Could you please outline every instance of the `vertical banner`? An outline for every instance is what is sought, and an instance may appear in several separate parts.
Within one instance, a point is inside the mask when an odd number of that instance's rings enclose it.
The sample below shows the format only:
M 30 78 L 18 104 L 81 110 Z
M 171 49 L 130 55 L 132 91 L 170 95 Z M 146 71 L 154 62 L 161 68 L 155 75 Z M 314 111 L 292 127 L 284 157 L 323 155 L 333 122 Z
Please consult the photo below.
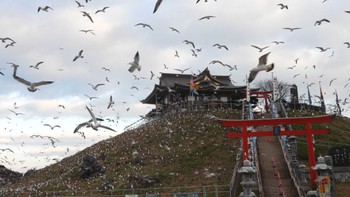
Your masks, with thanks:
M 278 96 L 278 89 L 277 91 L 278 87 L 277 78 L 273 78 L 273 101 L 275 102 L 277 100 Z
M 320 181 L 318 187 L 319 193 L 319 197 L 331 197 L 330 184 L 330 177 L 328 176 L 319 176 L 318 178 Z

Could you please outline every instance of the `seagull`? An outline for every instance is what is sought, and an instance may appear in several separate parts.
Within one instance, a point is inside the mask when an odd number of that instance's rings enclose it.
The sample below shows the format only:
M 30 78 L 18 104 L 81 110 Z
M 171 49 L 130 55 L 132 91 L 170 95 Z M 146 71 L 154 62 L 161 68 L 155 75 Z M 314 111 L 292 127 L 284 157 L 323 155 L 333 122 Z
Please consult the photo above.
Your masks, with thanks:
M 182 74 L 186 71 L 190 69 L 191 68 L 188 68 L 184 69 L 180 70 L 182 69 L 173 69 L 180 72 L 182 73 Z
M 319 25 L 321 25 L 322 22 L 326 22 L 330 23 L 330 21 L 329 20 L 324 18 L 324 19 L 319 20 L 315 22 L 314 26 Z
M 275 43 L 276 45 L 280 44 L 284 44 L 284 42 L 282 41 L 274 41 L 271 43 Z
M 99 97 L 89 96 L 85 94 L 84 95 L 90 99 L 88 100 L 97 99 Z
M 13 153 L 15 152 L 9 148 L 3 148 L 1 149 L 0 150 L 3 151 L 9 151 Z
M 223 65 L 221 66 L 225 66 L 226 65 L 222 62 L 218 60 L 214 60 L 209 63 L 210 64 L 216 64 L 217 63 Z
M 82 32 L 86 33 L 90 33 L 94 35 L 96 34 L 92 31 L 94 30 L 79 30 Z
M 152 70 L 151 72 L 150 70 L 151 74 L 150 80 L 152 80 L 155 75 Z
M 195 49 L 195 46 L 193 42 L 186 40 L 182 41 L 186 44 L 191 44 L 194 49 Z
M 111 108 L 114 104 L 114 102 L 112 98 L 112 95 L 110 95 L 110 98 L 108 104 L 107 109 Z
M 292 77 L 294 78 L 300 75 L 300 73 L 296 74 Z
M 62 127 L 60 125 L 56 125 L 52 126 L 49 124 L 45 124 L 42 126 L 49 126 L 51 129 L 52 130 L 57 127 L 58 128 Z
M 292 69 L 296 67 L 296 65 L 294 65 L 287 68 L 288 69 Z
M 86 7 L 80 3 L 81 2 L 75 1 L 78 5 L 78 9 L 80 7 Z
M 21 115 L 26 115 L 23 113 L 17 112 L 13 110 L 7 109 L 10 111 L 16 115 L 16 116 Z
M 324 52 L 328 50 L 329 49 L 331 48 L 327 47 L 329 48 L 317 47 L 316 48 L 320 49 L 320 52 Z
M 50 6 L 46 6 L 44 7 L 38 7 L 38 8 L 37 12 L 42 11 L 40 10 L 47 12 L 49 11 L 49 9 L 53 10 Z
M 208 19 L 208 20 L 215 17 L 216 16 L 212 16 L 208 15 L 210 16 L 205 16 L 198 19 L 199 20 Z
M 138 50 L 134 57 L 134 61 L 129 63 L 131 66 L 128 70 L 128 71 L 132 73 L 136 68 L 139 72 L 141 70 L 141 66 L 139 64 L 139 60 L 140 58 Z
M 153 13 L 153 14 L 157 11 L 159 7 L 162 2 L 162 0 L 157 0 L 157 1 L 154 8 Z
M 228 50 L 227 46 L 225 45 L 218 44 L 214 44 L 213 47 L 217 46 L 219 49 L 223 48 L 227 50 Z
M 131 88 L 130 86 L 130 89 L 134 89 L 139 90 L 136 86 L 132 86 Z
M 178 30 L 173 27 L 168 27 L 173 31 L 174 31 L 178 33 L 180 33 L 179 30 Z
M 32 65 L 31 64 L 30 68 L 40 69 L 39 68 L 38 66 L 43 63 L 45 62 L 41 61 L 39 62 L 35 65 L 36 66 Z
M 5 43 L 6 40 L 8 40 L 12 42 L 16 42 L 14 40 L 8 37 L 4 37 L 6 38 L 0 38 L 0 41 L 1 39 L 2 43 Z
M 104 7 L 104 8 L 96 11 L 95 14 L 99 13 L 100 12 L 106 13 L 105 12 L 105 10 L 109 8 L 110 7 Z
M 97 90 L 97 89 L 99 86 L 106 85 L 101 83 L 99 84 L 93 85 L 90 83 L 87 84 L 90 85 L 96 92 Z
M 251 70 L 248 78 L 248 82 L 251 83 L 255 78 L 259 71 L 265 70 L 267 72 L 272 71 L 274 67 L 274 63 L 268 64 L 267 66 L 267 58 L 270 53 L 269 51 L 268 53 L 267 53 L 263 55 L 259 58 L 259 62 L 257 66 Z
M 348 42 L 344 42 L 343 44 L 347 45 L 347 48 L 350 48 L 350 43 Z
M 292 33 L 294 30 L 298 30 L 302 28 L 292 28 L 286 27 L 288 28 L 284 28 L 282 29 L 290 30 Z
M 46 81 L 34 82 L 30 82 L 24 79 L 19 77 L 14 74 L 13 77 L 13 78 L 19 82 L 20 82 L 28 86 L 27 89 L 31 92 L 35 92 L 37 90 L 37 86 L 46 85 L 53 83 L 53 81 Z
M 270 46 L 263 47 L 259 47 L 254 45 L 250 45 L 253 47 L 259 50 L 259 52 L 261 52 L 265 49 L 269 47 Z
M 139 23 L 134 26 L 142 26 L 143 28 L 147 27 L 151 29 L 152 31 L 153 29 L 149 24 L 143 23 Z
M 338 79 L 337 78 L 333 78 L 329 83 L 329 86 L 331 86 L 334 80 Z
M 81 11 L 81 13 L 83 13 L 84 18 L 85 16 L 88 17 L 91 22 L 94 23 L 94 22 L 92 18 L 89 13 L 85 12 L 86 11 Z
M 59 104 L 58 107 L 63 107 L 61 108 L 65 109 L 65 106 L 61 104 Z
M 178 51 L 176 49 L 175 52 L 175 57 L 179 57 Z
M 86 108 L 90 114 L 91 117 L 93 118 L 86 122 L 84 122 L 78 125 L 75 129 L 73 133 L 75 133 L 79 131 L 79 129 L 85 126 L 87 127 L 91 127 L 93 129 L 97 131 L 99 127 L 103 128 L 116 132 L 115 130 L 109 127 L 102 125 L 98 122 L 96 121 L 103 121 L 103 119 L 97 118 L 95 116 L 91 110 L 91 109 L 87 108 L 89 107 L 87 105 Z
M 288 5 L 285 5 L 281 3 L 276 5 L 281 7 L 279 8 L 281 9 L 288 9 Z
M 75 61 L 79 58 L 84 58 L 83 54 L 82 56 L 83 50 L 80 50 L 77 56 L 74 57 L 73 62 Z

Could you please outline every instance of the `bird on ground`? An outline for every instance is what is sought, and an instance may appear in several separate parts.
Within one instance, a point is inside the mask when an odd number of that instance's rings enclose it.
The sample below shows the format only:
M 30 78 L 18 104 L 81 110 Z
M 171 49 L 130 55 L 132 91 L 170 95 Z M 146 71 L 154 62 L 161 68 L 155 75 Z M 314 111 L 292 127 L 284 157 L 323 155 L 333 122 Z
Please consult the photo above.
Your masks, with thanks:
M 162 2 L 162 0 L 157 0 L 153 11 L 153 14 L 157 11 L 159 7 Z
M 43 7 L 38 7 L 37 12 L 40 12 L 41 10 L 47 12 L 49 11 L 49 9 L 53 10 L 50 6 L 47 6 Z
M 318 20 L 316 21 L 314 25 L 314 26 L 319 25 L 321 25 L 321 23 L 326 22 L 330 23 L 331 22 L 327 19 L 323 18 L 324 19 Z
M 218 44 L 214 44 L 213 47 L 215 47 L 215 46 L 219 48 L 219 49 L 223 48 L 227 50 L 228 50 L 228 47 L 225 45 Z
M 92 31 L 94 30 L 78 30 L 81 32 L 88 33 L 92 33 L 90 34 L 97 35 Z
M 51 128 L 51 130 L 52 130 L 57 127 L 58 128 L 62 127 L 60 125 L 56 125 L 52 126 L 49 124 L 45 124 L 42 126 L 47 126 Z
M 186 71 L 190 69 L 191 68 L 181 69 L 175 68 L 177 69 L 173 69 L 180 72 L 182 73 L 182 74 Z
M 288 5 L 287 5 L 280 3 L 276 5 L 281 7 L 279 8 L 281 9 L 288 9 Z
M 250 45 L 253 47 L 259 50 L 259 52 L 261 52 L 265 49 L 269 47 L 270 46 L 260 47 L 254 45 Z
M 82 14 L 83 12 L 83 16 L 89 18 L 89 20 L 93 23 L 95 22 L 93 20 L 89 13 L 85 11 L 81 11 Z
M 96 89 L 100 86 L 104 85 L 106 84 L 102 84 L 102 83 L 94 85 L 90 83 L 87 84 L 89 85 L 96 91 L 98 90 Z
M 347 48 L 350 48 L 350 43 L 348 42 L 344 42 L 343 44 L 347 45 Z
M 39 62 L 34 66 L 35 65 L 30 65 L 30 68 L 40 69 L 39 68 L 38 66 L 43 63 L 45 62 L 41 61 Z
M 282 29 L 289 30 L 291 31 L 289 32 L 293 32 L 294 30 L 298 30 L 303 28 L 297 28 L 299 27 L 294 28 L 287 27 Z
M 111 94 L 109 100 L 108 104 L 107 109 L 111 108 L 114 104 L 115 102 L 114 103 L 113 99 Z
M 248 82 L 250 83 L 255 79 L 257 75 L 260 71 L 265 70 L 267 72 L 272 71 L 274 67 L 274 63 L 268 64 L 267 63 L 267 59 L 270 52 L 269 52 L 259 57 L 259 62 L 257 66 L 251 70 L 248 78 Z
M 83 54 L 82 56 L 83 50 L 80 50 L 77 56 L 74 57 L 73 62 L 75 61 L 79 58 L 84 58 Z
M 99 13 L 100 12 L 106 13 L 105 12 L 105 10 L 109 8 L 110 7 L 105 7 L 101 9 L 96 11 L 95 14 Z
M 182 41 L 186 44 L 191 44 L 194 49 L 195 49 L 195 46 L 193 42 L 188 40 L 186 40 Z
M 168 27 L 173 31 L 174 31 L 178 33 L 180 33 L 180 31 L 173 27 Z
M 148 24 L 144 23 L 143 23 L 139 23 L 134 26 L 142 26 L 143 28 L 147 27 L 152 30 L 154 29 Z
M 79 7 L 82 7 L 86 7 L 80 3 L 81 2 L 75 1 L 77 4 L 79 9 Z
M 88 120 L 90 121 L 84 122 L 80 124 L 75 128 L 73 133 L 75 133 L 79 131 L 79 129 L 85 126 L 88 127 L 90 127 L 95 130 L 96 130 L 97 132 L 99 127 L 110 130 L 116 132 L 115 130 L 109 127 L 102 125 L 97 121 L 102 121 L 104 120 L 100 118 L 96 118 L 92 111 L 91 110 L 87 105 L 86 108 L 88 111 L 92 119 Z
M 38 90 L 37 86 L 47 85 L 53 83 L 53 81 L 46 81 L 34 82 L 30 82 L 20 77 L 19 77 L 15 74 L 13 76 L 14 79 L 23 84 L 27 85 L 27 89 L 31 92 L 34 92 Z M 15 73 L 15 71 L 13 72 Z
M 205 16 L 198 19 L 199 20 L 208 19 L 208 20 L 215 17 L 216 16 L 207 15 L 209 16 Z
M 321 47 L 315 47 L 321 50 L 320 51 L 320 52 L 324 52 L 328 50 L 329 49 L 331 49 L 329 47 L 325 48 Z
M 127 70 L 132 73 L 136 68 L 139 72 L 141 69 L 141 65 L 140 67 L 139 62 L 140 56 L 138 51 L 137 51 L 134 57 L 134 58 L 133 62 L 128 63 L 132 66 Z

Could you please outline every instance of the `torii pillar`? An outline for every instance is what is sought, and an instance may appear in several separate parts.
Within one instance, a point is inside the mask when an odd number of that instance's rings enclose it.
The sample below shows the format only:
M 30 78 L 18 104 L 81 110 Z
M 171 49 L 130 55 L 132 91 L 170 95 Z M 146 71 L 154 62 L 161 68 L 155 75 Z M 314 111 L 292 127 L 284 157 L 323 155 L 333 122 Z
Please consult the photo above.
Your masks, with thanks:
M 243 132 L 227 133 L 225 137 L 232 138 L 242 138 L 242 147 L 243 153 L 242 155 L 244 160 L 248 159 L 248 138 L 251 137 L 270 136 L 274 136 L 277 134 L 273 131 L 253 132 L 248 132 L 248 126 L 258 126 L 271 125 L 277 128 L 279 125 L 298 124 L 305 124 L 305 130 L 297 130 L 283 131 L 279 130 L 278 135 L 284 135 L 288 136 L 293 135 L 305 135 L 307 139 L 308 157 L 309 160 L 310 178 L 311 183 L 314 190 L 316 187 L 315 181 L 316 177 L 316 171 L 311 168 L 316 165 L 312 136 L 315 134 L 327 134 L 330 130 L 312 130 L 311 123 L 321 123 L 330 122 L 334 117 L 334 115 L 327 115 L 325 116 L 306 117 L 296 118 L 287 118 L 265 119 L 257 119 L 251 120 L 219 119 L 222 126 L 227 127 L 241 127 Z

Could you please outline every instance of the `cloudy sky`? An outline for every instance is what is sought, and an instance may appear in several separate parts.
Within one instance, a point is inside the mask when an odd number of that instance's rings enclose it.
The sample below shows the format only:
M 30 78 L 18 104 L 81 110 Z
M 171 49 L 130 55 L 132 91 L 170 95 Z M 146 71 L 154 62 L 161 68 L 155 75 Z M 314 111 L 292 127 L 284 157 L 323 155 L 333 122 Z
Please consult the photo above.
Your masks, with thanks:
M 118 134 L 107 130 L 96 131 L 84 128 L 86 139 L 72 132 L 76 125 L 91 118 L 85 106 L 91 107 L 96 115 L 113 120 L 103 122 L 120 133 L 124 131 L 124 127 L 134 122 L 151 110 L 154 106 L 144 105 L 139 101 L 145 98 L 159 81 L 160 73 L 180 73 L 176 69 L 188 69 L 185 74 L 196 73 L 208 67 L 213 75 L 230 75 L 235 85 L 245 85 L 244 79 L 251 69 L 257 65 L 258 57 L 270 51 L 268 62 L 276 64 L 272 74 L 280 81 L 299 86 L 299 95 L 307 92 L 306 85 L 314 83 L 310 88 L 311 95 L 319 95 L 319 82 L 323 88 L 326 104 L 335 105 L 335 90 L 343 102 L 349 95 L 350 48 L 343 42 L 350 42 L 350 14 L 345 12 L 350 10 L 350 2 L 330 0 L 280 0 L 276 1 L 244 0 L 201 0 L 197 4 L 195 0 L 163 0 L 157 12 L 153 14 L 155 0 L 132 1 L 128 0 L 92 0 L 87 3 L 83 0 L 78 1 L 85 7 L 80 7 L 72 0 L 0 0 L 0 38 L 10 37 L 15 43 L 10 47 L 11 39 L 0 43 L 0 88 L 0 149 L 11 148 L 14 152 L 0 150 L 0 163 L 11 169 L 23 172 L 33 167 L 40 168 L 77 152 L 101 140 Z M 40 87 L 37 92 L 28 92 L 27 87 L 12 78 L 13 69 L 9 63 L 19 64 L 17 75 L 31 82 L 46 81 L 54 81 L 54 83 Z M 141 71 L 128 72 L 129 64 L 138 50 L 140 57 Z M 260 80 L 271 79 L 272 73 L 261 72 L 250 86 Z M 231 66 L 236 65 L 237 70 L 233 70 L 218 64 L 210 64 L 215 59 Z M 345 115 L 349 115 L 349 104 L 340 102 Z M 196 50 L 196 56 L 191 52 L 192 46 L 185 44 L 184 39 L 193 42 Z M 53 147 L 49 138 L 33 137 L 36 135 L 53 137 L 58 140 Z M 111 95 L 115 103 L 112 108 L 106 109 Z M 89 84 L 100 84 L 106 84 L 95 90 Z M 72 60 L 83 49 L 83 58 Z M 147 27 L 135 26 L 139 23 L 149 24 L 153 30 Z M 226 45 L 228 49 L 213 47 L 214 44 Z M 60 125 L 52 130 L 43 124 Z M 52 7 L 47 12 L 37 9 L 46 6 Z M 251 46 L 268 47 L 261 52 Z M 89 12 L 92 22 L 81 11 Z M 315 25 L 317 20 L 328 19 L 319 25 Z M 37 69 L 29 67 L 43 61 Z M 283 9 L 278 4 L 288 5 L 288 9 Z M 282 28 L 302 28 L 292 31 Z M 206 16 L 215 16 L 208 19 L 198 20 Z M 95 12 L 108 6 L 104 12 Z M 86 95 L 99 98 L 90 100 Z M 151 71 L 156 75 L 151 80 Z M 170 27 L 177 29 L 179 33 L 170 29 Z M 323 52 L 316 47 L 327 49 Z M 80 30 L 93 30 L 86 33 Z M 179 57 L 174 57 L 177 50 Z M 273 41 L 284 42 L 277 44 Z

